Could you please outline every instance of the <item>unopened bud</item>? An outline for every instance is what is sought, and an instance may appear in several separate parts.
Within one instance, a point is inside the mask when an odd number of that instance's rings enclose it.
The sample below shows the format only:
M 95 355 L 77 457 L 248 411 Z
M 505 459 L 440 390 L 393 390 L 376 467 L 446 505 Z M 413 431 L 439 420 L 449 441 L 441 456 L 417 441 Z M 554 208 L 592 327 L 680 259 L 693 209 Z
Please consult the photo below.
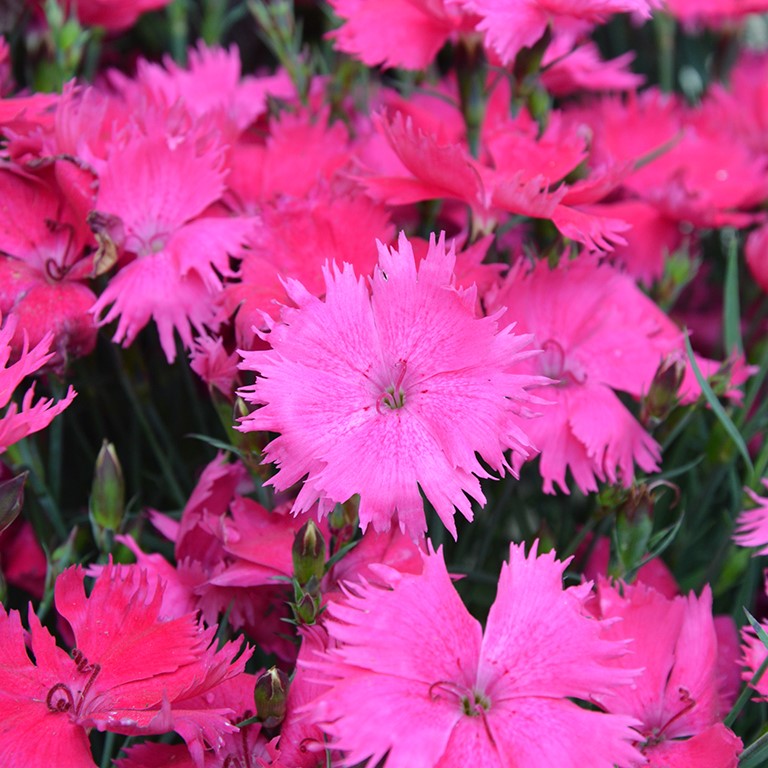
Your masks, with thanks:
M 287 674 L 273 666 L 258 678 L 254 692 L 254 699 L 258 718 L 266 728 L 272 728 L 278 726 L 283 721 L 286 711 L 287 693 L 289 685 L 289 680 Z
M 685 373 L 685 362 L 679 359 L 666 358 L 659 366 L 651 383 L 649 391 L 643 400 L 641 410 L 641 421 L 646 425 L 655 426 L 664 420 L 677 405 L 679 401 L 678 392 Z
M 0 483 L 0 533 L 7 529 L 14 521 L 18 516 L 23 506 L 24 494 L 24 485 L 29 473 L 25 471 L 18 475 Z
M 92 522 L 100 528 L 114 531 L 118 530 L 122 520 L 124 511 L 124 480 L 121 466 L 114 445 L 104 440 L 103 444 L 96 461 L 90 501 L 90 514 Z
M 325 541 L 322 533 L 314 521 L 310 520 L 301 527 L 295 537 L 292 549 L 294 575 L 299 584 L 306 585 L 313 576 L 318 582 L 322 577 L 325 569 L 326 553 Z
M 317 617 L 320 612 L 321 604 L 321 598 L 308 592 L 305 592 L 297 597 L 296 601 L 290 604 L 296 623 L 300 625 L 311 625 L 315 624 Z

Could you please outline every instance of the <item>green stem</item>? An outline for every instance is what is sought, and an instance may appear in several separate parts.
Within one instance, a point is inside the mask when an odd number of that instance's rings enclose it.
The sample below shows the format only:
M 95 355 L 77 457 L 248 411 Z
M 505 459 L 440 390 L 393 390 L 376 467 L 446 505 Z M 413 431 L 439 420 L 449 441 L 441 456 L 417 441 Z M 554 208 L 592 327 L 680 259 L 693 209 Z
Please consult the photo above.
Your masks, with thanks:
M 108 730 L 105 735 L 104 743 L 102 751 L 102 755 L 100 763 L 100 768 L 108 768 L 111 764 L 116 736 L 117 734 Z
M 158 462 L 159 467 L 169 489 L 178 505 L 182 508 L 186 503 L 186 496 L 176 478 L 165 451 L 161 447 L 152 427 L 149 422 L 135 390 L 131 379 L 124 370 L 120 356 L 113 346 L 113 354 L 119 378 L 124 391 L 130 401 L 142 430 Z
M 481 45 L 463 40 L 456 49 L 456 68 L 458 80 L 461 110 L 465 122 L 468 146 L 472 156 L 477 157 L 479 153 L 480 134 L 485 112 L 485 97 L 484 93 L 486 76 L 486 63 Z
M 654 14 L 653 22 L 658 52 L 658 58 L 659 78 L 661 90 L 665 92 L 672 92 L 674 88 L 675 44 L 675 21 L 669 14 L 659 12 Z
M 187 0 L 174 0 L 167 8 L 167 12 L 169 31 L 169 45 L 172 56 L 175 62 L 182 66 L 186 66 L 187 60 L 188 36 L 188 11 Z

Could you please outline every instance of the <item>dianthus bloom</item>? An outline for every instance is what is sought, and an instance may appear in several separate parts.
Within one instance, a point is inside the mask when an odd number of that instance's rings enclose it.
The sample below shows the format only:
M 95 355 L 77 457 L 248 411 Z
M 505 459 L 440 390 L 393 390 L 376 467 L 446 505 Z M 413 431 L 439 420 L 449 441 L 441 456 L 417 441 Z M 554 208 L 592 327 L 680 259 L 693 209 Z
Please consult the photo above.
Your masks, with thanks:
M 632 12 L 646 18 L 650 17 L 650 7 L 656 3 L 643 0 L 565 0 L 448 0 L 448 6 L 459 6 L 466 14 L 476 14 L 480 19 L 476 28 L 484 34 L 485 45 L 494 51 L 505 64 L 511 62 L 522 48 L 533 46 L 542 36 L 551 23 L 556 30 L 565 23 L 581 20 L 593 23 L 602 23 L 617 13 Z
M 454 282 L 455 249 L 446 250 L 444 238 L 431 240 L 428 253 L 417 268 L 410 242 L 401 234 L 398 251 L 379 244 L 379 262 L 369 286 L 347 265 L 325 269 L 326 297 L 323 302 L 294 280 L 286 281 L 287 293 L 297 308 L 285 307 L 265 338 L 273 345 L 270 350 L 243 352 L 242 368 L 260 373 L 256 383 L 241 392 L 251 403 L 265 405 L 242 420 L 242 431 L 262 430 L 282 433 L 265 448 L 266 460 L 277 464 L 280 470 L 269 483 L 284 491 L 306 476 L 292 511 L 306 511 L 318 499 L 321 514 L 359 493 L 361 526 L 387 530 L 396 511 L 400 527 L 416 539 L 426 528 L 420 488 L 455 538 L 454 507 L 472 519 L 469 496 L 484 504 L 479 478 L 488 477 L 475 453 L 498 473 L 510 469 L 503 452 L 508 448 L 525 458 L 531 443 L 513 419 L 531 399 L 525 388 L 545 382 L 542 377 L 514 373 L 517 362 L 533 353 L 523 350 L 532 337 L 513 335 L 511 326 L 501 327 L 497 315 L 483 318 L 475 316 L 476 288 L 458 289 Z
M 768 555 L 768 497 L 761 497 L 749 488 L 745 488 L 745 492 L 759 506 L 753 509 L 742 511 L 737 521 L 737 526 L 732 539 L 739 545 L 745 547 L 754 547 L 759 548 L 756 554 Z M 762 483 L 768 489 L 768 478 L 763 478 Z
M 164 621 L 161 617 L 162 589 L 150 589 L 145 573 L 138 569 L 123 571 L 109 565 L 97 579 L 90 595 L 85 595 L 83 570 L 76 566 L 59 575 L 55 588 L 56 609 L 71 627 L 76 643 L 70 655 L 60 648 L 30 609 L 29 619 L 33 664 L 25 647 L 24 634 L 18 612 L 0 610 L 0 646 L 4 651 L 0 670 L 0 765 L 23 765 L 34 768 L 51 765 L 72 768 L 95 768 L 87 735 L 91 728 L 125 734 L 156 734 L 174 730 L 184 738 L 197 765 L 202 767 L 204 742 L 216 748 L 223 746 L 223 734 L 237 732 L 229 718 L 233 710 L 206 701 L 215 688 L 243 671 L 246 655 L 234 662 L 239 647 L 231 642 L 218 649 L 211 645 L 217 628 L 202 629 L 192 614 Z
M 625 643 L 603 639 L 603 622 L 587 616 L 583 607 L 590 594 L 590 582 L 563 589 L 562 575 L 567 563 L 556 560 L 553 552 L 538 557 L 535 544 L 527 558 L 522 546 L 511 545 L 509 563 L 502 566 L 497 595 L 484 631 L 463 605 L 452 584 L 441 551 L 425 556 L 422 574 L 405 574 L 381 567 L 378 572 L 388 578 L 388 586 L 348 585 L 348 599 L 328 606 L 328 649 L 307 656 L 302 664 L 325 690 L 307 708 L 332 739 L 331 745 L 347 754 L 341 765 L 375 765 L 387 754 L 385 768 L 464 768 L 471 765 L 495 768 L 514 765 L 529 768 L 626 765 L 639 756 L 629 743 L 636 737 L 633 718 L 582 709 L 570 699 L 588 700 L 630 682 L 633 672 L 610 666 L 612 660 L 628 651 Z
M 644 584 L 612 586 L 602 580 L 597 591 L 601 618 L 615 621 L 607 630 L 607 636 L 615 640 L 632 640 L 631 653 L 615 662 L 620 667 L 644 668 L 643 674 L 634 686 L 615 691 L 607 696 L 600 695 L 595 699 L 609 712 L 631 715 L 641 722 L 637 726 L 639 746 L 646 759 L 632 764 L 658 768 L 708 766 L 720 768 L 736 768 L 743 743 L 721 721 L 732 703 L 729 691 L 723 689 L 720 659 L 725 660 L 712 611 L 712 592 L 707 585 L 698 599 L 694 594 L 668 598 Z
M 25 392 L 20 408 L 16 403 L 11 403 L 0 417 L 0 454 L 11 445 L 28 435 L 43 429 L 71 403 L 75 396 L 75 390 L 70 386 L 66 395 L 62 400 L 55 402 L 51 399 L 42 398 L 33 404 L 34 385 Z M 7 365 L 11 354 L 11 343 L 16 329 L 17 319 L 14 315 L 9 315 L 3 325 L 0 316 L 0 408 L 5 407 L 9 402 L 15 389 L 26 376 L 44 366 L 53 356 L 49 351 L 53 338 L 52 332 L 48 334 L 31 350 L 25 337 L 18 359 L 13 364 Z

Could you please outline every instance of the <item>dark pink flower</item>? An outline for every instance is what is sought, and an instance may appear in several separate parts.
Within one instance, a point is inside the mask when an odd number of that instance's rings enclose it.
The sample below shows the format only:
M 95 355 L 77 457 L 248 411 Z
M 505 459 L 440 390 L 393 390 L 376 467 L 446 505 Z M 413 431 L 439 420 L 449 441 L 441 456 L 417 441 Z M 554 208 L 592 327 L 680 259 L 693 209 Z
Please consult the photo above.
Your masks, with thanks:
M 737 756 L 742 748 L 741 741 L 720 722 L 726 713 L 721 698 L 718 638 L 712 614 L 711 592 L 707 586 L 699 598 L 692 594 L 669 599 L 644 584 L 612 586 L 601 580 L 598 590 L 601 619 L 622 619 L 611 624 L 606 633 L 613 640 L 632 640 L 630 654 L 613 662 L 618 668 L 644 668 L 635 685 L 594 697 L 609 712 L 630 715 L 638 719 L 643 725 L 635 726 L 640 735 L 640 747 L 650 766 L 657 768 L 710 765 L 724 768 L 737 764 Z M 702 753 L 701 741 L 708 746 L 710 755 L 706 763 L 694 762 L 694 756 Z
M 12 350 L 11 341 L 15 334 L 17 319 L 12 315 L 5 318 L 4 325 L 0 313 L 0 408 L 6 408 L 0 417 L 0 453 L 4 452 L 9 446 L 30 434 L 42 430 L 60 413 L 70 405 L 76 394 L 74 389 L 70 386 L 65 397 L 57 402 L 52 399 L 42 398 L 33 403 L 34 395 L 34 385 L 30 386 L 24 394 L 21 405 L 10 401 L 14 391 L 26 376 L 36 371 L 50 361 L 54 354 L 48 351 L 54 337 L 49 333 L 31 350 L 25 338 L 15 362 L 8 365 Z
M 745 492 L 758 506 L 752 509 L 742 511 L 736 522 L 736 528 L 732 538 L 740 546 L 757 548 L 756 554 L 768 555 L 768 497 L 762 497 L 750 489 L 745 487 Z M 768 477 L 762 480 L 764 486 L 768 489 Z
M 207 215 L 205 210 L 220 198 L 224 190 L 224 153 L 216 135 L 207 134 L 205 121 L 199 121 L 187 130 L 175 124 L 173 110 L 149 110 L 144 126 L 134 125 L 112 145 L 101 177 L 96 205 L 98 211 L 121 221 L 123 239 L 119 244 L 124 264 L 111 280 L 91 310 L 102 325 L 118 319 L 114 341 L 128 346 L 151 318 L 155 320 L 163 349 L 169 362 L 175 360 L 176 350 L 173 333 L 176 329 L 185 347 L 192 346 L 192 329 L 199 330 L 215 316 L 214 298 L 222 289 L 222 276 L 230 274 L 229 254 L 238 254 L 253 223 L 246 219 Z
M 464 607 L 450 580 L 441 551 L 424 557 L 424 570 L 417 575 L 379 569 L 386 587 L 366 583 L 349 585 L 347 599 L 330 605 L 325 625 L 329 636 L 328 647 L 301 658 L 307 674 L 326 689 L 305 709 L 331 738 L 331 746 L 346 753 L 340 765 L 377 764 L 386 754 L 386 768 L 463 768 L 470 764 L 492 768 L 518 764 L 531 768 L 591 766 L 601 768 L 630 762 L 637 754 L 631 746 L 634 719 L 581 709 L 572 699 L 593 700 L 628 683 L 636 674 L 610 664 L 626 652 L 626 644 L 603 639 L 604 625 L 584 612 L 591 584 L 562 589 L 562 574 L 567 564 L 556 560 L 553 553 L 537 556 L 535 544 L 527 558 L 522 547 L 513 545 L 501 572 L 496 600 L 490 611 L 485 631 Z
M 231 642 L 217 651 L 214 643 L 215 628 L 203 630 L 191 614 L 170 621 L 159 618 L 162 590 L 148 588 L 147 581 L 138 569 L 121 573 L 109 567 L 96 579 L 91 595 L 85 596 L 83 570 L 73 567 L 63 572 L 56 581 L 55 600 L 58 613 L 68 622 L 76 642 L 71 656 L 59 647 L 31 610 L 29 616 L 34 665 L 27 654 L 18 613 L 0 611 L 0 635 L 5 657 L 0 672 L 0 763 L 10 765 L 20 761 L 32 768 L 53 764 L 75 768 L 94 768 L 86 732 L 91 728 L 125 734 L 156 734 L 176 730 L 184 739 L 200 768 L 205 743 L 218 747 L 224 734 L 233 732 L 230 707 L 207 704 L 202 696 L 243 671 L 246 656 L 234 661 L 239 646 Z
M 24 519 L 16 519 L 12 525 L 0 533 L 0 570 L 7 583 L 25 590 L 40 601 L 43 597 L 47 570 L 47 559 L 30 522 Z M 6 480 L 2 471 L 0 471 L 0 477 Z
M 556 484 L 567 493 L 566 472 L 569 468 L 578 487 L 585 492 L 597 490 L 597 480 L 631 485 L 636 464 L 646 472 L 658 469 L 660 447 L 619 400 L 616 389 L 639 397 L 647 392 L 666 351 L 659 349 L 661 330 L 669 320 L 636 286 L 630 278 L 607 265 L 598 266 L 593 259 L 583 256 L 575 260 L 564 258 L 554 270 L 542 259 L 529 271 L 520 263 L 510 273 L 506 282 L 488 301 L 491 308 L 506 308 L 505 319 L 518 321 L 517 329 L 532 334 L 544 353 L 525 362 L 526 371 L 548 376 L 558 383 L 537 394 L 553 403 L 539 417 L 524 424 L 541 454 L 539 466 L 546 493 L 554 493 Z
M 423 69 L 430 65 L 438 52 L 447 41 L 461 31 L 471 31 L 474 20 L 442 0 L 329 0 L 333 10 L 344 22 L 341 27 L 329 34 L 337 48 L 353 56 L 369 66 L 403 67 L 409 69 Z
M 67 0 L 64 4 L 64 13 L 74 11 L 81 23 L 88 26 L 100 26 L 111 32 L 118 32 L 132 26 L 143 13 L 161 8 L 169 4 L 171 0 L 122 0 L 118 4 L 112 0 Z
M 81 172 L 74 164 L 61 160 L 55 168 L 61 173 L 57 176 L 52 165 L 34 176 L 12 166 L 0 169 L 0 198 L 3 204 L 0 225 L 0 313 L 13 313 L 19 318 L 13 345 L 18 350 L 26 333 L 30 345 L 37 345 L 49 332 L 53 334 L 52 350 L 56 355 L 48 364 L 61 371 L 70 358 L 89 354 L 95 346 L 97 329 L 89 310 L 96 300 L 95 293 L 83 282 L 94 270 L 94 260 L 90 255 L 95 249 L 95 242 L 85 220 L 85 213 L 66 187 L 61 184 L 65 168 L 75 174 Z M 94 179 L 94 175 L 84 171 L 90 184 Z
M 632 12 L 648 19 L 653 2 L 646 0 L 448 0 L 448 5 L 456 6 L 466 13 L 477 15 L 480 19 L 476 28 L 483 33 L 486 46 L 494 51 L 504 64 L 512 62 L 522 48 L 531 47 L 541 38 L 550 24 L 556 28 L 563 21 L 569 22 L 575 19 L 596 23 L 606 22 L 615 13 Z

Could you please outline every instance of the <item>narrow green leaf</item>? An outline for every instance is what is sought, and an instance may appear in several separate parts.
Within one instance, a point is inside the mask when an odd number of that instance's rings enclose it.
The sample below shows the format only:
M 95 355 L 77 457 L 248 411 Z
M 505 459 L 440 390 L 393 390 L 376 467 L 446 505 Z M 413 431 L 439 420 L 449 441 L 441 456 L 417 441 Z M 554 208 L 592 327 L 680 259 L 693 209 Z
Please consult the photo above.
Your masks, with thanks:
M 241 450 L 223 441 L 209 436 L 197 433 L 187 433 L 186 437 L 199 440 L 219 449 L 237 455 L 239 458 L 244 459 L 244 455 Z
M 762 626 L 749 612 L 745 610 L 746 617 L 751 626 L 755 631 L 758 638 L 768 650 L 768 635 Z
M 768 758 L 768 733 L 765 733 L 745 749 L 739 757 L 739 764 L 740 768 L 760 768 L 765 765 Z
M 688 332 L 686 330 L 684 338 L 686 351 L 689 362 L 705 399 L 736 446 L 751 474 L 754 470 L 747 447 L 741 435 L 721 404 L 711 387 L 704 377 L 695 359 Z

